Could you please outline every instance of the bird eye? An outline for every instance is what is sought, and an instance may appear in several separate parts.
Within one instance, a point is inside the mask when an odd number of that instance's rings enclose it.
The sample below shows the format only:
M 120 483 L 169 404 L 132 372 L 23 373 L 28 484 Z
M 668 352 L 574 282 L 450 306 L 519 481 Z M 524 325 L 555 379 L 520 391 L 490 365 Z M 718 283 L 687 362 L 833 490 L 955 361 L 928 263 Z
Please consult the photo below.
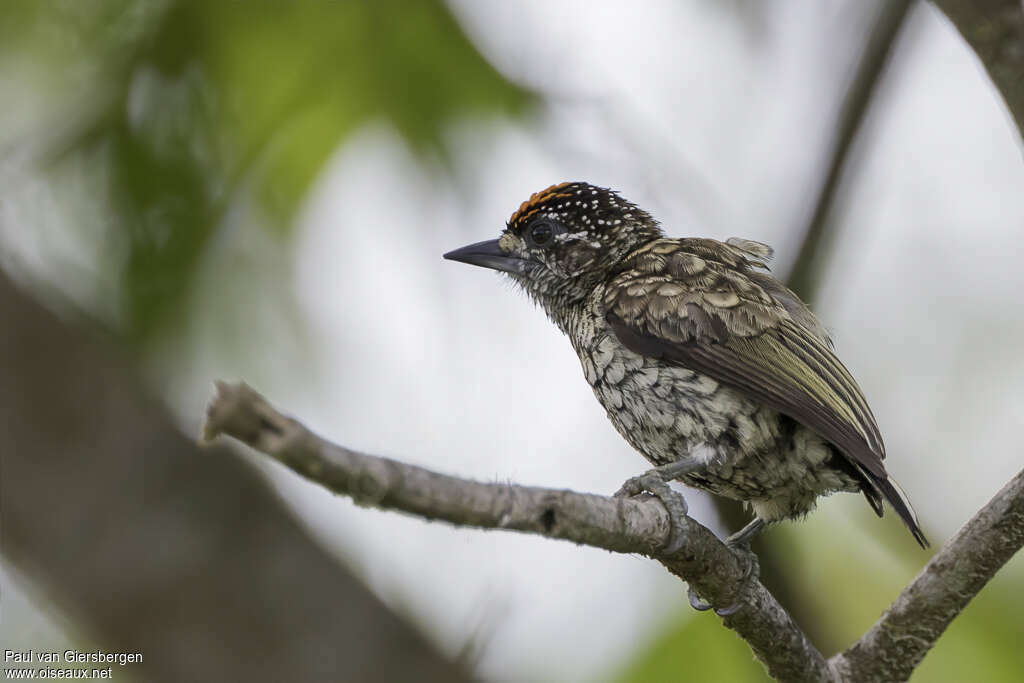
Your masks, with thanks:
M 543 246 L 550 242 L 555 232 L 551 223 L 547 221 L 540 221 L 531 226 L 529 233 L 530 241 L 537 246 Z

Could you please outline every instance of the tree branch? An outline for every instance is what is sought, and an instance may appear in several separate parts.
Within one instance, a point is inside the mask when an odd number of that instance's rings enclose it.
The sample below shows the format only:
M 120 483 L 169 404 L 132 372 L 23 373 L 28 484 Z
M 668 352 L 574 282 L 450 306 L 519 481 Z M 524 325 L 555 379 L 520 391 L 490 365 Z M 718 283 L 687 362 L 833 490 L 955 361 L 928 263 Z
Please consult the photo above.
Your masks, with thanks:
M 799 241 L 800 250 L 785 283 L 806 302 L 813 305 L 827 262 L 828 243 L 835 241 L 836 235 L 826 236 L 830 216 L 835 207 L 843 177 L 851 160 L 853 146 L 858 137 L 893 55 L 898 38 L 906 21 L 912 4 L 911 0 L 885 0 L 870 33 L 854 77 L 846 93 L 837 122 L 828 169 L 812 214 Z
M 217 382 L 217 394 L 208 409 L 203 438 L 209 441 L 223 432 L 272 457 L 306 478 L 336 493 L 351 497 L 357 504 L 406 512 L 430 520 L 442 520 L 458 526 L 514 530 L 565 540 L 622 553 L 637 553 L 656 559 L 714 605 L 731 605 L 741 598 L 736 592 L 742 583 L 744 567 L 737 557 L 706 528 L 687 517 L 681 530 L 686 541 L 681 549 L 669 554 L 664 549 L 671 530 L 668 514 L 660 501 L 650 497 L 620 498 L 509 484 L 478 482 L 449 476 L 382 457 L 363 454 L 325 441 L 294 420 L 283 416 L 247 385 Z M 723 619 L 726 626 L 736 631 L 748 644 L 773 677 L 783 681 L 818 681 L 830 679 L 828 664 L 787 613 L 758 581 L 742 596 L 743 608 Z
M 935 4 L 941 9 L 978 56 L 1003 99 L 1016 123 L 1019 135 L 1024 135 L 1024 4 L 1019 0 L 933 0 Z
M 953 620 L 994 575 L 1024 544 L 1024 469 L 1005 486 L 936 554 L 874 625 L 851 647 L 830 660 L 836 671 L 850 681 L 905 680 Z
M 510 484 L 483 483 L 446 475 L 390 459 L 357 452 L 323 440 L 294 419 L 283 416 L 247 385 L 218 382 L 216 395 L 209 406 L 203 436 L 208 442 L 223 432 L 276 459 L 304 477 L 362 505 L 405 512 L 429 520 L 442 520 L 458 526 L 521 531 L 623 553 L 636 553 L 652 557 L 716 605 L 735 604 L 743 572 L 741 562 L 709 530 L 688 517 L 683 520 L 684 547 L 669 553 L 665 544 L 672 532 L 669 517 L 661 502 L 651 497 L 621 498 Z M 722 621 L 745 640 L 773 677 L 781 681 L 865 681 L 906 679 L 954 618 L 1024 543 L 1024 470 L 1007 485 L 940 550 L 872 628 L 848 650 L 826 661 L 777 601 L 758 581 L 743 597 L 743 607 Z
M 389 608 L 306 532 L 264 478 L 226 445 L 202 451 L 183 435 L 160 401 L 148 395 L 125 353 L 70 319 L 62 320 L 21 291 L 0 271 L 0 417 L 0 553 L 45 599 L 40 607 L 74 626 L 68 635 L 77 646 L 90 642 L 109 652 L 141 652 L 142 663 L 128 665 L 124 675 L 136 680 L 158 682 L 238 680 L 248 683 L 339 680 L 361 683 L 385 680 L 448 683 L 470 681 L 470 673 L 443 654 L 413 626 Z M 18 628 L 19 616 L 0 598 L 5 647 L 13 649 L 59 649 L 44 635 Z
M 884 0 L 875 10 L 875 17 L 865 36 L 854 74 L 846 88 L 837 114 L 826 160 L 827 169 L 815 199 L 813 209 L 796 241 L 799 247 L 785 283 L 813 308 L 835 251 L 835 244 L 840 235 L 841 222 L 836 222 L 834 214 L 840 201 L 841 189 L 861 167 L 854 149 L 881 84 L 891 69 L 896 45 L 906 23 L 913 0 Z M 779 546 L 763 535 L 754 539 L 751 548 L 760 558 L 762 581 L 793 615 L 819 647 L 839 649 L 840 643 L 832 641 L 833 634 L 820 617 L 812 612 L 814 608 L 791 573 Z M 750 517 L 750 511 L 738 501 L 715 496 L 715 505 L 727 528 L 740 528 Z

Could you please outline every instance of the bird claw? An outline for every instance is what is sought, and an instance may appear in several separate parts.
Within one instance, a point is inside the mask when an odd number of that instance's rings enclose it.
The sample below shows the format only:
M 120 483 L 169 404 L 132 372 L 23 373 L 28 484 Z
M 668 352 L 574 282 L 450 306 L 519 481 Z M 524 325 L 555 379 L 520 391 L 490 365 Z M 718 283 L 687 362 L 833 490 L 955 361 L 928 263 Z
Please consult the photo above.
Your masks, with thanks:
M 665 545 L 664 552 L 672 555 L 685 545 L 684 520 L 688 513 L 688 507 L 684 496 L 671 488 L 666 482 L 694 468 L 692 464 L 683 462 L 654 468 L 638 476 L 628 479 L 614 495 L 618 497 L 631 497 L 644 493 L 649 493 L 660 500 L 668 513 L 671 529 L 670 536 Z M 763 520 L 756 520 L 725 540 L 726 546 L 744 562 L 745 567 L 736 592 L 737 598 L 733 604 L 723 608 L 716 608 L 698 596 L 692 587 L 688 587 L 688 597 L 691 607 L 698 611 L 714 610 L 718 616 L 723 617 L 736 613 L 743 605 L 743 599 L 752 584 L 757 581 L 759 574 L 759 562 L 757 556 L 750 549 L 750 541 L 764 526 Z
M 722 608 L 714 608 L 715 613 L 720 617 L 725 617 L 735 613 L 745 605 L 744 599 L 750 588 L 759 578 L 759 561 L 757 555 L 749 549 L 749 538 L 741 538 L 737 540 L 731 537 L 724 542 L 745 564 L 744 573 L 739 582 L 735 601 L 729 606 Z M 714 607 L 698 596 L 692 587 L 688 587 L 688 597 L 691 607 L 698 611 L 706 611 Z
M 653 469 L 641 475 L 628 479 L 614 495 L 618 497 L 632 497 L 646 492 L 659 499 L 662 503 L 669 517 L 670 529 L 670 535 L 665 544 L 664 550 L 665 554 L 673 554 L 683 547 L 686 539 L 684 518 L 688 516 L 688 506 L 683 495 L 672 489 L 665 481 L 659 469 Z
M 689 585 L 688 590 L 688 599 L 691 606 L 694 610 L 703 612 L 712 608 L 712 605 L 699 597 L 693 587 Z

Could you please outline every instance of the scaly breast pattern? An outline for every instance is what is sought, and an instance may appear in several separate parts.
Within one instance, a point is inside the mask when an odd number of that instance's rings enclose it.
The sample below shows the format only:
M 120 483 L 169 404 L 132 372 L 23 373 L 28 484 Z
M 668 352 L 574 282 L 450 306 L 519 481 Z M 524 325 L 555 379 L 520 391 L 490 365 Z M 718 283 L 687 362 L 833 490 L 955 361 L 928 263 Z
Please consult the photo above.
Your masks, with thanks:
M 858 490 L 855 480 L 829 465 L 834 454 L 832 447 L 808 429 L 707 376 L 632 352 L 619 342 L 603 317 L 599 291 L 588 306 L 566 329 L 581 360 L 584 374 L 618 432 L 653 464 L 658 465 L 696 457 L 705 467 L 683 478 L 684 483 L 730 498 L 751 502 L 759 516 L 769 521 L 801 514 L 812 508 L 816 496 L 839 490 Z

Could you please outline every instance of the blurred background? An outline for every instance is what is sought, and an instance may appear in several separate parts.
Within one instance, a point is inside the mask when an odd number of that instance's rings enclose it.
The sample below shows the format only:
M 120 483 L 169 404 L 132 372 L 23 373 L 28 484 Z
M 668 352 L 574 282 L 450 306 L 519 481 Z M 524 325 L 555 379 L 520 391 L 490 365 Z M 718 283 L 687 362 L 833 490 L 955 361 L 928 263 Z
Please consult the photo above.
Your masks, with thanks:
M 889 450 L 889 470 L 906 490 L 936 548 L 1019 470 L 1024 381 L 1021 232 L 1024 222 L 1024 165 L 1019 134 L 975 55 L 939 10 L 927 3 L 666 0 L 641 3 L 509 1 L 323 2 L 276 3 L 12 0 L 0 11 L 0 269 L 71 324 L 91 328 L 131 360 L 187 436 L 196 434 L 215 378 L 243 379 L 329 440 L 460 476 L 609 493 L 647 465 L 613 430 L 585 382 L 571 346 L 525 298 L 494 274 L 441 261 L 443 251 L 496 235 L 530 192 L 574 179 L 612 187 L 654 214 L 670 236 L 747 237 L 776 246 L 775 272 L 813 303 L 872 405 Z M 716 618 L 689 609 L 683 585 L 649 560 L 513 534 L 464 530 L 355 506 L 252 454 L 242 456 L 267 479 L 316 541 L 441 651 L 490 681 L 764 680 L 745 645 Z M 878 521 L 858 495 L 828 498 L 805 523 L 773 527 L 760 541 L 766 580 L 827 656 L 845 647 L 867 629 L 927 559 L 892 514 Z M 1024 669 L 1024 566 L 1018 556 L 975 600 L 922 663 L 915 681 L 1012 680 Z M 87 614 L 68 615 L 52 586 L 9 558 L 0 567 L 2 647 L 64 649 L 97 639 Z M 691 490 L 691 514 L 721 534 L 740 528 L 744 516 Z

